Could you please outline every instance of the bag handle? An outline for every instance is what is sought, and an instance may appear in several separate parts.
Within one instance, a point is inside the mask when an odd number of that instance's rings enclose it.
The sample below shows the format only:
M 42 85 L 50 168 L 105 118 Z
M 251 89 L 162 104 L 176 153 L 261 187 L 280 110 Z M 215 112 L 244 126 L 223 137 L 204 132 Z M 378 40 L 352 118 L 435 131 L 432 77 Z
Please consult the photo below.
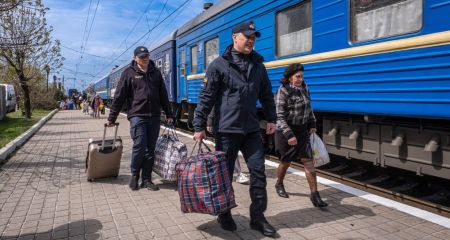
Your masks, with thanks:
M 202 145 L 203 146 L 209 151 L 207 152 L 211 152 L 211 149 L 205 144 L 203 140 L 199 141 L 201 142 L 196 141 L 190 154 L 191 157 L 193 153 L 196 148 L 196 147 L 198 143 L 198 150 L 197 154 L 203 153 Z
M 166 127 L 164 129 L 161 135 L 163 135 L 167 129 L 168 134 L 173 136 L 173 138 L 174 136 L 176 140 L 179 140 L 178 136 L 175 130 L 174 124 L 172 124 L 174 123 L 170 124 Z
M 102 140 L 102 144 L 101 151 L 105 150 L 104 149 L 105 142 L 106 130 L 108 128 L 108 124 L 106 122 L 104 125 L 104 132 Z M 119 123 L 112 123 L 114 124 L 116 128 L 115 130 L 115 134 L 114 136 L 112 149 L 114 150 L 115 148 L 115 146 L 117 135 Z

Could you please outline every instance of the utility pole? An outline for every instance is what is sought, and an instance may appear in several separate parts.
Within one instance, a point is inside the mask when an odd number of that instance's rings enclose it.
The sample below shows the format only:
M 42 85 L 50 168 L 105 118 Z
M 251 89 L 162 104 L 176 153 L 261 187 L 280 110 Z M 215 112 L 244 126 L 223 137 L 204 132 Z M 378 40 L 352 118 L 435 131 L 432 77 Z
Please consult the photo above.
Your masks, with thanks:
M 56 85 L 57 77 L 56 75 L 53 75 L 53 84 L 55 88 L 58 88 L 57 83 Z
M 45 70 L 47 75 L 46 79 L 47 85 L 47 93 L 48 91 L 48 83 L 49 79 L 48 79 L 50 71 L 50 67 L 47 63 L 44 67 L 44 71 Z

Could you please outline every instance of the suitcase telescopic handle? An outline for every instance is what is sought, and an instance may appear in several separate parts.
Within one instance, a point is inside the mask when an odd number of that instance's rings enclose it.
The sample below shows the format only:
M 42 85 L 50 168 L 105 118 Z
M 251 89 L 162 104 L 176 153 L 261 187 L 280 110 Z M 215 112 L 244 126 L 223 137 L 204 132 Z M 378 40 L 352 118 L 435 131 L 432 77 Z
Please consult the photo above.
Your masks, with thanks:
M 117 135 L 119 123 L 113 123 L 115 126 L 115 134 L 114 136 L 112 149 L 114 150 L 115 148 L 115 146 Z M 106 133 L 106 129 L 108 128 L 108 124 L 105 123 L 104 126 L 104 134 L 103 134 L 101 150 L 103 151 L 104 149 Z

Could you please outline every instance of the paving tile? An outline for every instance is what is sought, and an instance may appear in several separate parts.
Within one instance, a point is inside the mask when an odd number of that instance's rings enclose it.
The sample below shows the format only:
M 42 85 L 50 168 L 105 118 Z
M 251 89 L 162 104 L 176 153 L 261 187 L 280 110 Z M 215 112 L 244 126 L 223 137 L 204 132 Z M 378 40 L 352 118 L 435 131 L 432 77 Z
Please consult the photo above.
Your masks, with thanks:
M 131 141 L 128 121 L 122 116 L 117 120 L 121 123 L 118 134 L 123 140 L 124 150 L 121 163 L 120 176 L 116 179 L 102 179 L 91 183 L 86 181 L 84 170 L 86 149 L 88 138 L 99 138 L 103 132 L 102 126 L 104 119 L 93 119 L 77 111 L 62 111 L 57 114 L 4 164 L 0 169 L 0 233 L 1 239 L 114 239 L 266 239 L 260 233 L 249 228 L 249 201 L 248 186 L 233 183 L 238 206 L 232 212 L 238 227 L 236 232 L 223 231 L 216 221 L 216 217 L 202 214 L 181 214 L 176 185 L 161 182 L 159 176 L 153 175 L 155 183 L 162 189 L 156 193 L 146 190 L 132 191 L 128 188 Z M 266 167 L 269 205 L 265 217 L 278 229 L 279 239 L 340 239 L 344 240 L 367 239 L 426 239 L 431 240 L 450 239 L 450 230 L 438 225 L 320 184 L 319 188 L 322 198 L 331 205 L 322 211 L 313 207 L 309 199 L 309 189 L 306 179 L 292 174 L 286 174 L 285 185 L 291 196 L 288 200 L 277 196 L 273 187 L 276 180 L 276 170 L 271 167 Z M 190 149 L 193 144 L 192 138 L 180 135 L 179 137 Z M 243 170 L 249 171 L 241 158 Z

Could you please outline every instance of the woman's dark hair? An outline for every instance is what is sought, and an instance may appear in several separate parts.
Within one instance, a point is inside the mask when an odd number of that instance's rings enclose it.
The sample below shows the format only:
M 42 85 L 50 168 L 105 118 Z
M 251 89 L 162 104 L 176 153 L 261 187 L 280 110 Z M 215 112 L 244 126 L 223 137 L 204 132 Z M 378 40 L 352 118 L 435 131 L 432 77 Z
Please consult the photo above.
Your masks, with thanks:
M 285 84 L 289 83 L 289 78 L 298 72 L 302 71 L 303 73 L 304 69 L 303 65 L 299 63 L 294 63 L 296 64 L 290 64 L 290 65 L 286 67 L 284 72 L 283 77 L 280 81 L 281 83 Z

